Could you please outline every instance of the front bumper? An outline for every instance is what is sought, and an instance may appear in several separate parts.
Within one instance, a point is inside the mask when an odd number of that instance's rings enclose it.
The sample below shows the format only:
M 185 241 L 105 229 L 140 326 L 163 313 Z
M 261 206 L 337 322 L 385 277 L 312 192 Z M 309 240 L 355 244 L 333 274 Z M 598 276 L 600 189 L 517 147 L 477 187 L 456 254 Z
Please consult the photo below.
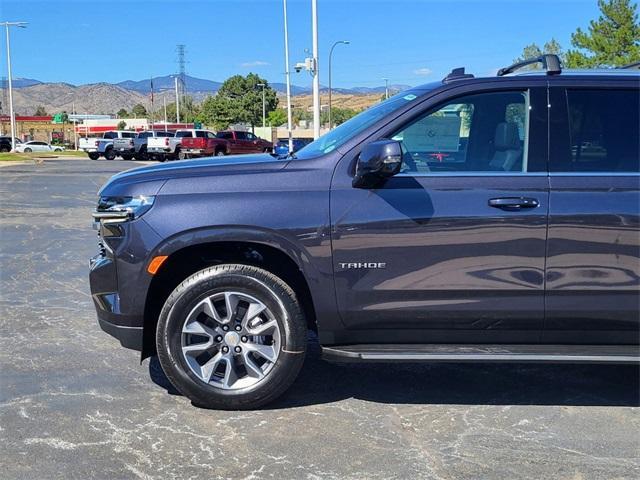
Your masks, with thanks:
M 141 219 L 131 221 L 115 224 L 96 223 L 99 229 L 99 253 L 91 259 L 89 276 L 91 293 L 100 326 L 106 332 L 118 339 L 124 347 L 141 351 L 143 347 L 143 333 L 145 304 L 152 276 L 145 272 L 150 253 L 160 240 L 156 233 Z
M 98 314 L 98 323 L 102 330 L 118 340 L 123 347 L 138 351 L 143 351 L 143 327 L 127 327 L 113 324 L 103 319 Z

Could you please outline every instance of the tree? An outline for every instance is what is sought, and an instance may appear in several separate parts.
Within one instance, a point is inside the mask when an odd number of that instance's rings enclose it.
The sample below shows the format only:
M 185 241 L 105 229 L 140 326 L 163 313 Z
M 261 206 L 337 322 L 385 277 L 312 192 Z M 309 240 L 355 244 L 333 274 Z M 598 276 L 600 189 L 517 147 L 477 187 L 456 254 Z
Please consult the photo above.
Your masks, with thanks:
M 127 118 L 129 115 L 127 111 L 123 108 L 121 108 L 116 114 L 118 118 Z
M 273 127 L 277 127 L 287 123 L 287 113 L 282 109 L 276 109 L 268 113 L 267 120 L 268 124 Z
M 121 120 L 117 125 L 117 130 L 125 130 L 127 125 L 125 121 L 123 120 Z
M 331 117 L 331 122 L 334 127 L 343 123 L 354 116 L 358 113 L 357 111 L 349 108 L 344 108 L 332 107 L 331 111 L 332 113 Z M 328 109 L 321 111 L 321 125 L 328 125 L 329 121 L 328 114 Z
M 514 63 L 516 63 L 533 58 L 538 57 L 544 54 L 555 54 L 559 56 L 561 61 L 564 63 L 565 59 L 565 55 L 560 44 L 553 38 L 551 40 L 545 43 L 542 49 L 535 43 L 533 43 L 524 47 L 522 55 L 514 60 Z M 522 68 L 525 70 L 541 69 L 541 64 L 532 64 Z
M 253 126 L 262 124 L 262 88 L 264 88 L 266 113 L 273 111 L 279 105 L 275 90 L 268 86 L 268 82 L 255 74 L 250 73 L 245 77 L 238 75 L 232 76 L 225 81 L 218 91 L 215 96 L 208 96 L 202 104 L 199 117 L 202 122 L 209 125 L 213 125 L 218 129 L 223 129 L 234 123 L 247 123 Z M 264 84 L 266 87 L 258 87 L 258 84 Z
M 133 114 L 135 118 L 143 118 L 147 116 L 147 111 L 143 104 L 136 104 L 132 109 L 131 113 Z
M 571 36 L 572 49 L 567 52 L 566 67 L 575 68 L 614 67 L 640 61 L 640 25 L 638 24 L 637 5 L 628 0 L 598 0 L 598 4 L 601 14 L 598 19 L 590 22 L 587 33 L 579 28 Z
M 34 116 L 48 116 L 48 114 L 43 106 L 38 106 L 34 114 Z

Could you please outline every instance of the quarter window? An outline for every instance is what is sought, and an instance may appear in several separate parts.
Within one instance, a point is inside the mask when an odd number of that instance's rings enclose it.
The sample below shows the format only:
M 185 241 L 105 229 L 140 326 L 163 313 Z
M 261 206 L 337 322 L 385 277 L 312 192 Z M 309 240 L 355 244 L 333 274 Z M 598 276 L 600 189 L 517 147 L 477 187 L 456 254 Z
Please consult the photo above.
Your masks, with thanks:
M 566 94 L 568 115 L 570 152 L 566 161 L 551 165 L 551 171 L 560 172 L 640 172 L 640 95 L 638 90 L 568 90 Z
M 519 173 L 527 171 L 527 159 L 529 100 L 528 91 L 515 91 L 513 92 L 498 92 L 470 95 L 445 104 L 427 113 L 392 135 L 393 139 L 401 142 L 403 150 L 403 172 L 410 173 L 492 172 L 512 172 Z

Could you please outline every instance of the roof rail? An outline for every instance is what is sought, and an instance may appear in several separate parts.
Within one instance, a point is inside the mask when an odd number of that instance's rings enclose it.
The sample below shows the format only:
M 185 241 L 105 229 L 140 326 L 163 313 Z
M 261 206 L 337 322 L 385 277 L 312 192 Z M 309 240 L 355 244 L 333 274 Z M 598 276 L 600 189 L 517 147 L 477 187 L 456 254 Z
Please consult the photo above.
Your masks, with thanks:
M 640 69 L 640 61 L 632 63 L 622 66 L 616 68 L 618 69 Z
M 562 71 L 559 57 L 554 54 L 545 54 L 538 57 L 527 59 L 507 67 L 501 69 L 497 72 L 497 76 L 504 76 L 526 66 L 533 64 L 542 63 L 542 65 L 548 75 L 558 74 Z
M 460 67 L 458 68 L 454 68 L 443 80 L 444 83 L 470 78 L 474 78 L 474 75 L 465 73 L 465 67 Z

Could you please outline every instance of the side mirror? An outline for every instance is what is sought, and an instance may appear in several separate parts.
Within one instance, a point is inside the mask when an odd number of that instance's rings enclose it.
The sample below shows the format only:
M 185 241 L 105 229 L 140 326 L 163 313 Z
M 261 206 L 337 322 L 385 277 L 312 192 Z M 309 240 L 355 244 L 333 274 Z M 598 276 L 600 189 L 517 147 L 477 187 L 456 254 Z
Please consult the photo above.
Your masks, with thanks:
M 357 163 L 355 176 L 352 183 L 353 187 L 358 188 L 370 188 L 375 186 L 385 179 L 393 176 L 400 172 L 402 161 L 402 148 L 400 142 L 391 140 L 379 140 L 366 145 L 361 152 Z

